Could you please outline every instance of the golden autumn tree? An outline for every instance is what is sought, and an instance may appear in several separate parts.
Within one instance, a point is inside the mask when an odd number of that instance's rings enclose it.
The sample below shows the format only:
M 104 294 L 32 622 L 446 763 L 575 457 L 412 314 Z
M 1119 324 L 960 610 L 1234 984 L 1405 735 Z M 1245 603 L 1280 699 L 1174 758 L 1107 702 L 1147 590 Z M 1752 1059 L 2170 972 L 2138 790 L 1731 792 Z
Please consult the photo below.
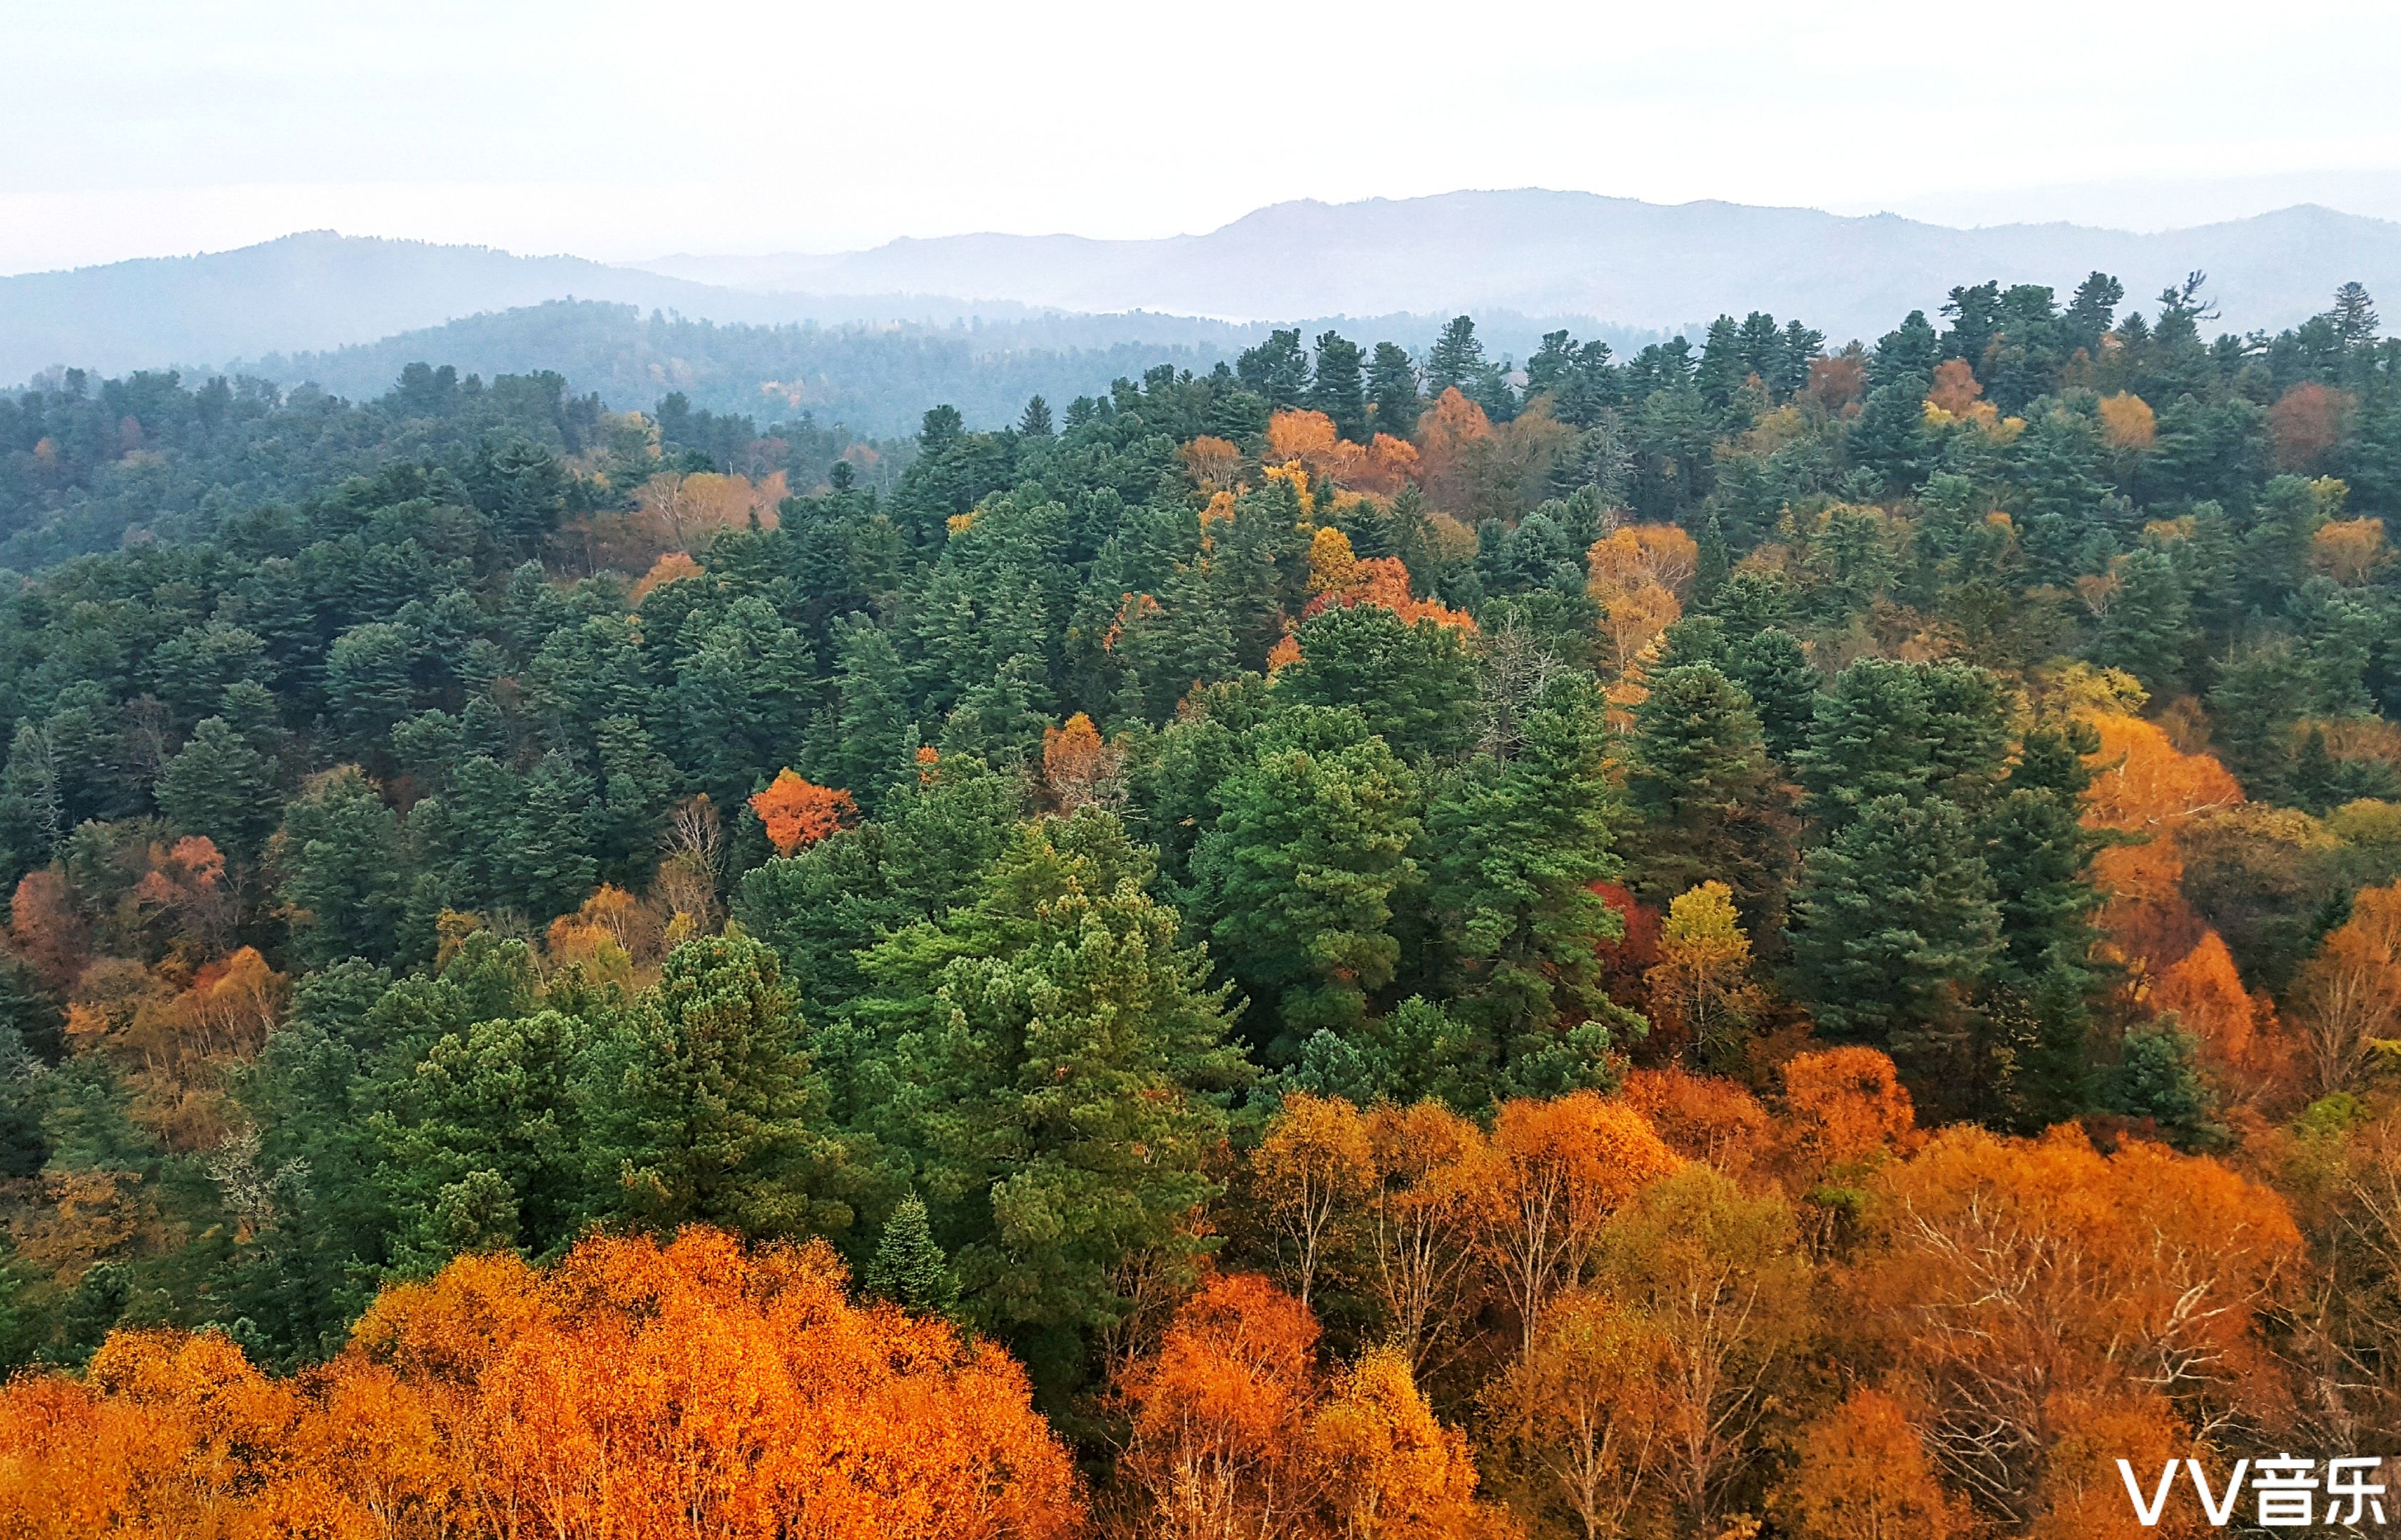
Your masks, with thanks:
M 1659 935 L 1660 961 L 1646 973 L 1653 1025 L 1677 1043 L 1690 1046 L 1704 1062 L 1722 1067 L 1736 1063 L 1750 1029 L 1766 1008 L 1765 992 L 1751 979 L 1751 950 L 1726 883 L 1709 879 L 1673 898 Z
M 1381 1315 L 1386 1340 L 1401 1347 L 1420 1371 L 1441 1356 L 1458 1333 L 1474 1279 L 1474 1226 L 1492 1188 L 1489 1142 L 1475 1123 L 1430 1098 L 1406 1107 L 1379 1105 L 1366 1115 L 1374 1183 L 1366 1204 L 1365 1245 L 1369 1252 L 1368 1286 Z
M 1428 620 L 1446 627 L 1470 633 L 1476 629 L 1473 617 L 1434 600 L 1415 597 L 1406 566 L 1398 557 L 1357 558 L 1349 538 L 1338 528 L 1320 527 L 1311 538 L 1309 583 L 1312 597 L 1303 610 L 1304 620 L 1333 606 L 1369 605 L 1389 609 L 1407 624 Z
M 1951 417 L 1968 417 L 1981 404 L 1983 389 L 1967 359 L 1945 359 L 1936 366 L 1926 401 L 1928 404 Z
M 89 927 L 77 909 L 63 873 L 50 866 L 26 872 L 14 889 L 9 907 L 8 932 L 11 949 L 32 968 L 44 988 L 62 992 L 73 985 L 89 960 Z
M 2385 886 L 2362 890 L 2354 898 L 2350 919 L 2328 934 L 2304 969 L 2296 990 L 2298 1021 L 2306 1046 L 2312 1081 L 2321 1094 L 2344 1088 L 2357 1079 L 2377 1043 L 2401 1038 L 2401 880 Z
M 1478 1472 L 1463 1434 L 1439 1422 L 1418 1389 L 1406 1353 L 1389 1346 L 1368 1350 L 1341 1376 L 1310 1424 L 1310 1442 L 1328 1534 L 1371 1540 L 1506 1540 L 1516 1533 L 1506 1515 L 1477 1501 Z
M 1661 1483 L 1695 1533 L 1715 1533 L 1736 1483 L 1763 1452 L 1769 1423 L 1788 1389 L 1795 1354 L 1815 1331 L 1814 1276 L 1790 1202 L 1773 1186 L 1749 1192 L 1713 1167 L 1694 1164 L 1642 1188 L 1605 1224 L 1598 1249 L 1595 1285 L 1641 1320 L 1656 1343 L 1654 1390 L 1666 1415 L 1660 1471 Z
M 1558 1300 L 1533 1344 L 1488 1386 L 1481 1399 L 1489 1429 L 1516 1482 L 1512 1496 L 1533 1511 L 1562 1510 L 1589 1540 L 1614 1540 L 1627 1533 L 1637 1514 L 1657 1506 L 1659 1470 L 1667 1458 L 1676 1413 L 1660 1394 L 1665 1371 L 1660 1340 L 1648 1325 L 1604 1294 L 1581 1289 Z
M 1419 421 L 1415 443 L 1426 493 L 1439 508 L 1462 512 L 1475 512 L 1481 483 L 1489 477 L 1489 464 L 1497 452 L 1491 423 L 1482 409 L 1453 386 L 1446 389 Z
M 2383 564 L 2389 552 L 2381 518 L 2364 517 L 2329 521 L 2320 525 L 2312 536 L 2311 564 L 2348 587 L 2367 583 Z
M 1896 1368 L 1899 1390 L 1921 1407 L 1928 1447 L 1951 1478 L 1994 1513 L 2026 1520 L 2060 1428 L 2061 1396 L 2093 1400 L 2161 1394 L 2212 1420 L 2250 1413 L 2270 1362 L 2261 1319 L 2283 1300 L 2300 1238 L 2282 1198 L 2211 1160 L 2130 1139 L 2106 1156 L 2071 1125 L 2033 1140 L 2005 1139 L 1971 1126 L 1945 1130 L 1914 1159 L 1884 1165 L 1870 1180 L 1864 1251 L 1849 1275 L 1843 1321 L 1856 1349 L 1870 1345 Z
M 2093 862 L 2094 881 L 2106 899 L 2097 919 L 2111 948 L 2122 961 L 2154 971 L 2167 966 L 2197 946 L 2204 927 L 2178 888 L 2185 868 L 2178 837 L 2197 817 L 2243 801 L 2243 790 L 2231 773 L 2211 755 L 2180 751 L 2160 725 L 2120 712 L 2093 710 L 2081 715 L 2095 731 L 2099 745 L 2086 759 L 2094 771 L 2082 806 L 2085 825 L 2128 838 L 2100 850 Z
M 2138 453 L 2149 450 L 2156 441 L 2156 416 L 2150 405 L 2137 395 L 2120 392 L 2100 399 L 2096 408 L 2104 441 L 2112 448 L 2123 452 Z
M 1119 1471 L 1148 1508 L 1155 1533 L 1182 1540 L 1293 1533 L 1313 1509 L 1320 1494 L 1308 1448 L 1308 1420 L 1320 1389 L 1314 1360 L 1319 1327 L 1306 1307 L 1255 1274 L 1230 1274 L 1214 1278 L 1178 1310 L 1154 1354 L 1128 1367 L 1118 1388 L 1131 1410 L 1132 1432 Z
M 1375 1179 L 1375 1161 L 1368 1125 L 1354 1105 L 1341 1098 L 1295 1093 L 1285 1096 L 1250 1159 L 1256 1188 L 1281 1241 L 1290 1245 L 1300 1305 L 1309 1307 L 1315 1277 L 1327 1253 L 1334 1229 L 1347 1211 L 1365 1197 Z
M 819 786 L 788 768 L 779 771 L 769 786 L 749 797 L 749 805 L 761 820 L 769 838 L 780 855 L 788 856 L 816 843 L 855 819 L 858 811 L 850 792 Z
M 2161 1475 L 2172 1465 L 2203 1453 L 2182 1426 L 2172 1404 L 2156 1394 L 2140 1391 L 2126 1394 L 2093 1396 L 2062 1392 L 2045 1408 L 2052 1435 L 2038 1489 L 2032 1494 L 2033 1520 L 2026 1530 L 2029 1540 L 2192 1540 L 2218 1530 L 2207 1523 L 2186 1471 L 2175 1479 L 2155 1524 L 2145 1524 L 2134 1509 L 2120 1462 L 2133 1471 L 2146 1504 L 2159 1500 Z M 2213 1489 L 2223 1487 L 2229 1473 L 2221 1469 L 2213 1472 Z
M 2159 1015 L 2172 1014 L 2199 1042 L 2205 1064 L 2230 1072 L 2225 1083 L 2257 1088 L 2281 1084 L 2291 1072 L 2290 1044 L 2272 1030 L 2276 1024 L 2273 1009 L 2264 995 L 2256 998 L 2245 987 L 2230 948 L 2216 928 L 2204 928 L 2201 939 L 2187 954 L 2156 974 L 2143 1001 Z
M 1587 552 L 1588 593 L 1601 608 L 1601 626 L 1612 668 L 1622 676 L 1633 673 L 1642 656 L 1667 627 L 1682 616 L 1681 594 L 1698 569 L 1698 546 L 1689 535 L 1672 525 L 1622 526 L 1594 543 Z
M 1482 1244 L 1488 1265 L 1519 1321 L 1522 1349 L 1531 1347 L 1550 1302 L 1583 1279 L 1608 1219 L 1643 1186 L 1675 1171 L 1681 1164 L 1640 1114 L 1626 1105 L 1584 1090 L 1549 1100 L 1520 1098 L 1502 1104 L 1495 1116 L 1483 1204 Z
M 1042 760 L 1044 785 L 1055 808 L 1065 813 L 1083 807 L 1110 805 L 1122 792 L 1118 751 L 1103 739 L 1088 714 L 1077 712 L 1060 727 L 1045 727 Z
M 1944 1489 L 1915 1428 L 1898 1399 L 1863 1386 L 1804 1432 L 1794 1466 L 1772 1500 L 1795 1540 L 1949 1540 L 1971 1532 L 1972 1514 Z

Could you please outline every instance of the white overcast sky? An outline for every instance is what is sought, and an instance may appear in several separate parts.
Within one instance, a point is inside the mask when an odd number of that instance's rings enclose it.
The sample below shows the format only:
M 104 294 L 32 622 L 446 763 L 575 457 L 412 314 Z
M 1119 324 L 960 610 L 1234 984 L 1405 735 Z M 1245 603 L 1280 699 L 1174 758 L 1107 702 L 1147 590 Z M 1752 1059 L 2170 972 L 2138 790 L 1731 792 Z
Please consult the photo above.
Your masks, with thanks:
M 967 6 L 517 0 L 0 0 L 0 273 L 214 249 L 314 227 L 627 259 L 681 252 L 827 251 L 967 229 L 1126 237 L 1207 230 L 1264 203 L 1541 184 L 1677 202 L 1700 198 L 1922 214 L 1959 225 L 2055 216 L 2156 227 L 2314 199 L 2401 218 L 2401 4 L 2394 0 L 2000 0 L 1991 5 L 1773 0 L 1366 5 L 993 3 Z

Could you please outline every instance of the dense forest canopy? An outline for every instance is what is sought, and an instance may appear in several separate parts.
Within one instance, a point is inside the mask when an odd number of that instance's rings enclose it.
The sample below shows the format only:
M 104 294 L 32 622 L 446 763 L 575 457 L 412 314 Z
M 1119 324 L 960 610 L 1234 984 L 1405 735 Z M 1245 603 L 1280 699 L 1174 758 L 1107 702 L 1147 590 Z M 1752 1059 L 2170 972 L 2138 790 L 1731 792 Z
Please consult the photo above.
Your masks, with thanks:
M 794 1510 L 836 1534 L 1729 1535 L 2135 1534 L 2113 1463 L 2378 1451 L 2400 1427 L 2401 689 L 2401 349 L 2358 287 L 2278 337 L 2214 337 L 2201 276 L 2139 308 L 2100 273 L 2072 293 L 1981 283 L 1863 345 L 1758 312 L 1622 356 L 1560 331 L 1516 366 L 1460 317 L 1423 349 L 1284 329 L 1205 374 L 1167 363 L 986 432 L 938 406 L 905 447 L 693 407 L 611 414 L 554 375 L 477 379 L 420 366 L 365 405 L 215 382 L 63 380 L 0 404 L 0 472 L 22 568 L 0 601 L 0 876 L 12 892 L 0 976 L 0 1509 L 39 1535 L 127 1524 L 392 1536 L 506 1532 L 771 1533 Z

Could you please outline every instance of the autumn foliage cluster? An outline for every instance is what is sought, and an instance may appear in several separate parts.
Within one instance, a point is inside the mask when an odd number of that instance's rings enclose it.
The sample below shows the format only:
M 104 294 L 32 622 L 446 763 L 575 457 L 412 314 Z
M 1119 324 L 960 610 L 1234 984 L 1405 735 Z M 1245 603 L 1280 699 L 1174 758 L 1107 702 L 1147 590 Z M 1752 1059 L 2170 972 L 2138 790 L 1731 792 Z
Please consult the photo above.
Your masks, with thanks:
M 0 1517 L 20 1535 L 593 1536 L 1064 1536 L 1081 1532 L 1081 1510 L 1067 1451 L 1029 1406 L 1023 1374 L 996 1346 L 965 1343 L 949 1325 L 848 1302 L 842 1265 L 821 1246 L 746 1250 L 725 1235 L 694 1230 L 664 1246 L 638 1240 L 589 1242 L 547 1274 L 511 1257 L 463 1258 L 424 1284 L 386 1292 L 361 1320 L 339 1357 L 294 1380 L 265 1376 L 222 1334 L 120 1331 L 94 1356 L 81 1382 L 29 1376 L 0 1394 Z

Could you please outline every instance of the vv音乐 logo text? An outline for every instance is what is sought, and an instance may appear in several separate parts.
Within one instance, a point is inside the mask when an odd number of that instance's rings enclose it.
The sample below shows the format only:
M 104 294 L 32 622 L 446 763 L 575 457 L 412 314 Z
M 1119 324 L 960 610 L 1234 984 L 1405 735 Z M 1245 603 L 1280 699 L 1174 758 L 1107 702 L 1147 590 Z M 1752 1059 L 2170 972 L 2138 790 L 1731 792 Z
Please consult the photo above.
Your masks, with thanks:
M 2148 1488 L 2129 1461 L 2121 1458 L 2116 1462 L 2140 1524 L 2156 1527 L 2175 1497 L 2180 1477 L 2188 1479 L 2203 1514 L 2214 1527 L 2239 1523 L 2262 1528 L 2355 1527 L 2387 1522 L 2381 1498 L 2386 1487 L 2375 1480 L 2382 1457 L 2339 1457 L 2319 1461 L 2282 1453 L 2271 1459 L 2238 1460 L 2221 1483 L 2215 1483 L 2199 1460 L 2169 1461 Z M 2244 1506 L 2246 1478 L 2251 1505 Z

